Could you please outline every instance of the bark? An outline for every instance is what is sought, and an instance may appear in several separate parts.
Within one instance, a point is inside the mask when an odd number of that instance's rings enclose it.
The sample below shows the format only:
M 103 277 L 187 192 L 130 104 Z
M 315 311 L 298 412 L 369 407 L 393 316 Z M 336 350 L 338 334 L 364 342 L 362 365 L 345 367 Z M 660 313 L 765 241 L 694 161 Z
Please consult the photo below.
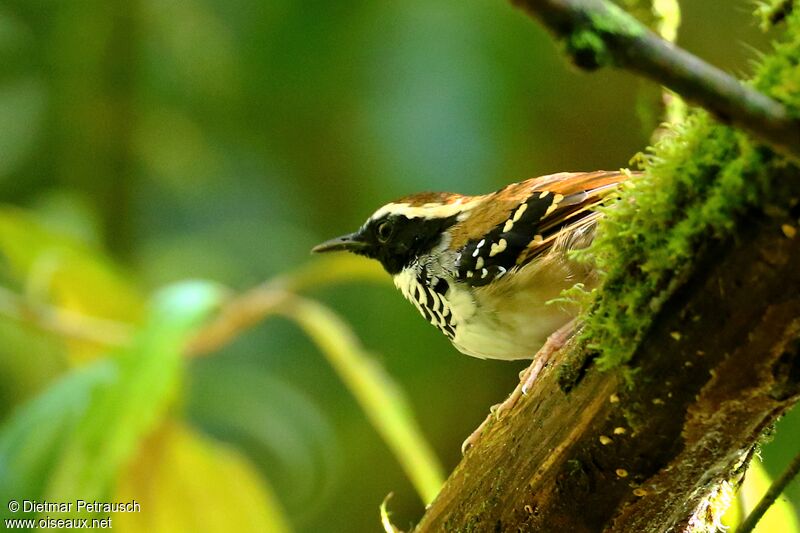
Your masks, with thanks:
M 751 213 L 741 220 L 739 233 L 729 240 L 709 242 L 699 254 L 693 274 L 662 308 L 629 364 L 604 372 L 592 365 L 593 353 L 573 340 L 557 353 L 528 396 L 501 419 L 491 424 L 458 466 L 424 516 L 415 532 L 466 531 L 622 532 L 689 531 L 714 518 L 713 493 L 724 482 L 739 477 L 765 429 L 799 399 L 800 378 L 800 235 L 793 237 L 800 213 L 796 200 L 787 200 L 785 205 Z M 800 173 L 790 167 L 774 178 L 787 185 L 783 198 L 798 198 Z

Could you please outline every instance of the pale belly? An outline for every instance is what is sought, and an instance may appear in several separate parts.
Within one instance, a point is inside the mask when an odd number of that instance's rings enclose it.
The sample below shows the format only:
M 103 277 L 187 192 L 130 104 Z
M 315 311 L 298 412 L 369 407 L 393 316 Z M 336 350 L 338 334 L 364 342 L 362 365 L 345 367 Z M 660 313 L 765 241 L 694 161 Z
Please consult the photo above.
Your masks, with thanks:
M 422 315 L 445 334 L 460 352 L 474 357 L 505 360 L 532 359 L 548 337 L 571 319 L 577 310 L 558 303 L 546 304 L 551 300 L 558 298 L 563 290 L 573 286 L 577 281 L 586 282 L 586 274 L 563 265 L 551 263 L 547 268 L 528 268 L 486 286 L 472 289 L 448 279 L 449 288 L 445 294 L 436 295 L 429 289 L 423 289 L 411 275 L 399 275 L 394 280 L 400 290 L 420 311 Z
M 526 291 L 510 295 L 498 304 L 493 295 L 476 294 L 476 305 L 473 313 L 458 323 L 452 344 L 461 352 L 475 357 L 507 360 L 532 359 L 550 335 L 556 331 L 574 316 L 574 312 L 559 304 L 546 305 L 546 302 L 559 296 L 562 287 L 541 291 Z

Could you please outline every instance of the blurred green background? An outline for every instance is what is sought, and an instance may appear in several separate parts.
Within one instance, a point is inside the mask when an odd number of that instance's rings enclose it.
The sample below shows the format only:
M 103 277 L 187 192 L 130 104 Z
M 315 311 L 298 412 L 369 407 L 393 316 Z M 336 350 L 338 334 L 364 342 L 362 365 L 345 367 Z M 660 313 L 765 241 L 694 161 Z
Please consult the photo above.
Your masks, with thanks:
M 403 2 L 255 0 L 3 0 L 0 11 L 0 282 L 30 305 L 49 305 L 151 331 L 159 314 L 151 296 L 160 287 L 187 279 L 208 279 L 238 291 L 309 264 L 312 245 L 357 227 L 376 207 L 397 196 L 426 189 L 481 193 L 521 179 L 557 171 L 619 168 L 646 145 L 655 123 L 647 100 L 655 94 L 632 76 L 618 72 L 578 73 L 565 62 L 551 36 L 505 1 L 410 0 Z M 377 531 L 379 504 L 390 491 L 394 524 L 406 528 L 421 516 L 423 505 L 400 466 L 324 356 L 292 322 L 277 318 L 258 326 L 211 356 L 181 361 L 161 407 L 152 406 L 152 421 L 127 434 L 99 492 L 143 500 L 147 479 L 173 492 L 172 527 L 217 527 L 210 521 L 191 522 L 212 510 L 221 517 L 241 516 L 264 502 L 244 502 L 246 494 L 272 495 L 295 531 Z M 448 472 L 459 460 L 461 442 L 515 385 L 520 364 L 474 360 L 460 354 L 397 293 L 386 276 L 386 283 L 352 282 L 311 291 L 349 323 L 364 345 L 404 390 L 420 427 Z M 90 366 L 109 350 L 75 343 L 29 325 L 4 295 L 0 302 L 0 420 L 8 430 L 33 413 L 14 409 L 46 392 L 68 371 Z M 769 40 L 758 29 L 748 0 L 693 0 L 684 2 L 679 43 L 736 75 L 742 75 Z M 766 467 L 774 475 L 797 450 L 800 422 L 794 415 L 765 452 Z M 0 452 L 15 467 L 13 452 L 47 440 L 39 433 L 64 421 L 63 412 L 44 406 L 40 422 Z M 54 489 L 51 469 L 20 471 L 38 496 L 70 495 L 69 472 Z M 241 492 L 227 499 L 211 490 L 233 480 Z M 150 377 L 136 399 L 148 396 Z M 55 439 L 50 453 L 65 453 Z M 180 339 L 185 324 L 171 331 Z

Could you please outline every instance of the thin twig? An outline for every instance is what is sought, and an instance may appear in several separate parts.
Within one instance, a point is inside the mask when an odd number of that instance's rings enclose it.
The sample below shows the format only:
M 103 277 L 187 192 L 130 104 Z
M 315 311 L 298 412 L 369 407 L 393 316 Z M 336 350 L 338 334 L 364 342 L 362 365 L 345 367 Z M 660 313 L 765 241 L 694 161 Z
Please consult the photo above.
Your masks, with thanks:
M 199 330 L 186 349 L 186 356 L 207 355 L 230 343 L 242 333 L 276 311 L 291 293 L 348 281 L 358 280 L 385 283 L 388 278 L 380 268 L 365 260 L 344 256 L 314 261 L 286 275 L 279 276 L 232 297 L 223 305 L 218 315 Z M 59 307 L 37 302 L 0 286 L 0 316 L 28 325 L 69 340 L 87 342 L 101 347 L 114 348 L 129 345 L 135 329 L 133 325 L 74 312 Z
M 267 284 L 263 284 L 235 297 L 225 303 L 216 318 L 203 327 L 188 344 L 184 353 L 189 356 L 197 356 L 210 354 L 237 338 L 242 332 L 258 323 L 271 314 L 277 311 L 280 306 L 284 304 L 291 295 L 287 292 L 280 289 L 276 289 Z
M 318 302 L 298 296 L 288 295 L 282 304 L 277 307 L 276 312 L 294 321 L 306 334 L 323 354 L 360 405 L 362 410 L 389 447 L 403 468 L 425 504 L 432 502 L 443 484 L 444 477 L 443 470 L 431 446 L 423 437 L 403 392 L 372 356 L 364 349 L 355 333 L 337 314 Z
M 537 18 L 564 41 L 575 62 L 579 67 L 591 70 L 603 66 L 614 66 L 634 72 L 667 87 L 688 100 L 705 108 L 721 120 L 750 132 L 783 153 L 796 159 L 800 157 L 800 121 L 791 115 L 784 105 L 680 48 L 660 38 L 620 8 L 604 0 L 511 0 Z
M 316 287 L 357 280 L 377 282 L 383 284 L 387 283 L 388 278 L 379 266 L 359 258 L 342 255 L 342 256 L 316 260 L 287 274 L 274 278 L 231 298 L 222 308 L 214 320 L 205 325 L 190 342 L 186 350 L 187 356 L 198 356 L 210 354 L 232 341 L 242 333 L 282 307 L 293 294 Z
M 751 533 L 755 528 L 759 521 L 782 493 L 788 485 L 800 472 L 800 454 L 797 454 L 778 479 L 774 481 L 758 504 L 737 529 L 735 533 Z

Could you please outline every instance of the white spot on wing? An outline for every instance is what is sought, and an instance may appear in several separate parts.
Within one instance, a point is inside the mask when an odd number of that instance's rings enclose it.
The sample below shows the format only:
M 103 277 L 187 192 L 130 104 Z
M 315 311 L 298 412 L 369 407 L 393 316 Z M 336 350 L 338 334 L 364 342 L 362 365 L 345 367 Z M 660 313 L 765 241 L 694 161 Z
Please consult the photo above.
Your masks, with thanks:
M 507 248 L 507 243 L 506 239 L 500 239 L 499 243 L 492 243 L 490 250 L 489 257 L 493 257 L 498 254 L 503 252 Z
M 513 216 L 513 222 L 517 222 L 522 217 L 528 206 L 526 203 L 521 204 Z

